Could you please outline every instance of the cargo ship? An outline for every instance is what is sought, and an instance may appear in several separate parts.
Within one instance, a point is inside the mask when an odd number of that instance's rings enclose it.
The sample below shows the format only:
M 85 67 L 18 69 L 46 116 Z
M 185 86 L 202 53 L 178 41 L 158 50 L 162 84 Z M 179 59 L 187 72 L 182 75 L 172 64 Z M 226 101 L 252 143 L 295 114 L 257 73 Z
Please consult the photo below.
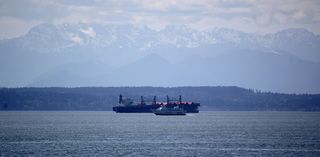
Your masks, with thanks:
M 153 113 L 153 111 L 159 108 L 164 106 L 168 108 L 173 108 L 177 106 L 182 109 L 186 111 L 186 113 L 198 113 L 199 109 L 200 103 L 192 102 L 186 102 L 182 101 L 181 95 L 180 95 L 178 100 L 171 99 L 170 100 L 168 95 L 167 97 L 167 101 L 165 102 L 159 102 L 156 100 L 156 96 L 154 96 L 152 100 L 144 100 L 144 98 L 142 95 L 140 102 L 136 103 L 131 98 L 127 98 L 123 97 L 120 93 L 118 103 L 117 105 L 113 107 L 113 111 L 117 112 L 118 113 Z

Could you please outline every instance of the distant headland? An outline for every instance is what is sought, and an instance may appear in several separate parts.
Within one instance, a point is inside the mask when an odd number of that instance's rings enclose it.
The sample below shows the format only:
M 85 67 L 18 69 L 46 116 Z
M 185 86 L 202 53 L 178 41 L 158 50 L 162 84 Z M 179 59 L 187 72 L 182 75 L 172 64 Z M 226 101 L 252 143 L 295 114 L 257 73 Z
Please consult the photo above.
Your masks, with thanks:
M 201 103 L 200 111 L 208 110 L 225 111 L 320 111 L 320 94 L 286 94 L 280 93 L 264 92 L 232 86 L 219 86 L 215 87 L 207 86 L 200 86 L 198 87 L 87 87 L 69 88 L 59 87 L 37 88 L 28 87 L 24 88 L 0 88 L 0 110 L 78 110 L 107 111 L 112 110 L 112 107 L 117 104 L 119 94 L 122 93 L 138 100 L 141 95 L 152 97 L 155 95 L 160 99 L 166 100 L 166 95 L 183 95 L 185 99 L 196 101 Z

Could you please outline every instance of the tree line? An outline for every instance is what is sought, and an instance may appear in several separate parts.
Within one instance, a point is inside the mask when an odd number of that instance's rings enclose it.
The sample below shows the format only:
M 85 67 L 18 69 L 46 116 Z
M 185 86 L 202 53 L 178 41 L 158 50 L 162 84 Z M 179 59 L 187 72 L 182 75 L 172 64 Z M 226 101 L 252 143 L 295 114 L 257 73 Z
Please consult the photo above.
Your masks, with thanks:
M 144 96 L 145 100 L 151 99 L 155 96 L 157 96 L 157 101 L 166 101 L 166 95 L 173 99 L 177 99 L 180 94 L 182 97 L 183 101 L 188 101 L 199 102 L 201 105 L 200 110 L 239 111 L 320 111 L 320 94 L 289 94 L 266 92 L 257 91 L 233 86 L 225 87 L 220 86 L 216 87 L 203 86 L 201 87 L 90 87 L 68 88 L 57 87 L 45 88 L 0 88 L 0 110 L 112 110 L 112 107 L 118 103 L 118 97 L 120 93 L 125 97 L 129 97 L 138 102 L 140 101 L 140 96 Z

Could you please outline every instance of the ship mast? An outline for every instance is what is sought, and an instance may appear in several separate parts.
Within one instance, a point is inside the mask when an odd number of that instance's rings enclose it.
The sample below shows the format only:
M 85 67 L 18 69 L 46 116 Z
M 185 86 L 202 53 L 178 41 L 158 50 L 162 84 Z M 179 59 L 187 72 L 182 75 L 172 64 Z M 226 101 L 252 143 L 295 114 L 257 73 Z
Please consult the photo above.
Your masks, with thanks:
M 144 105 L 144 100 L 142 95 L 141 98 L 141 105 Z
M 153 104 L 156 104 L 156 96 L 154 96 L 153 100 Z
M 117 103 L 122 104 L 122 95 L 120 93 L 119 98 L 119 102 Z

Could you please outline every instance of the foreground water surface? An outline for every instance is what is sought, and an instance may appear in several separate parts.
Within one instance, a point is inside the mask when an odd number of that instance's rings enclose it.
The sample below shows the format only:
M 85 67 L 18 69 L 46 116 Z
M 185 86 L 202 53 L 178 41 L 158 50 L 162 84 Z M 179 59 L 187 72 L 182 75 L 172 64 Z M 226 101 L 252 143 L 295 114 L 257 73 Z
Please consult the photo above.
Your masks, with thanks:
M 152 114 L 117 114 L 113 112 L 104 112 L 58 111 L 11 111 L 7 112 L 0 112 L 0 155 L 3 156 L 291 156 L 320 156 L 320 112 L 216 112 L 210 111 L 197 114 L 190 114 L 186 116 L 156 116 Z

